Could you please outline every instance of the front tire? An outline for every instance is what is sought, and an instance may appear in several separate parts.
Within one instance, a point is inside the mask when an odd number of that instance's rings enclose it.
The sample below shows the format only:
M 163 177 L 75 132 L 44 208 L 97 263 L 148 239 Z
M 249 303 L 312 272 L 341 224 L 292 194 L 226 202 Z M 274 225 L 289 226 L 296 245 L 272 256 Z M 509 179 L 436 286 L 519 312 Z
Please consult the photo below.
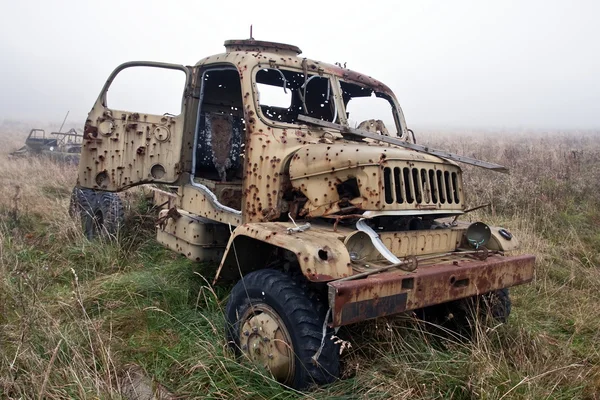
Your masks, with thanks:
M 418 316 L 424 320 L 442 328 L 456 333 L 467 338 L 471 337 L 475 329 L 478 325 L 479 321 L 493 321 L 501 323 L 507 323 L 511 310 L 511 302 L 508 288 L 504 288 L 484 294 L 433 306 L 420 310 Z
M 512 305 L 508 287 L 485 294 L 481 298 L 481 306 L 484 307 L 485 313 L 487 317 L 490 317 L 499 322 L 506 323 L 511 313 Z
M 327 312 L 325 304 L 307 292 L 307 288 L 300 284 L 290 276 L 278 270 L 264 269 L 247 274 L 233 287 L 226 309 L 227 339 L 239 351 L 253 362 L 266 367 L 279 382 L 297 389 L 304 389 L 313 384 L 326 384 L 334 381 L 339 375 L 339 356 L 338 347 L 331 339 L 333 332 L 330 328 L 325 328 L 325 337 L 323 337 L 323 328 Z

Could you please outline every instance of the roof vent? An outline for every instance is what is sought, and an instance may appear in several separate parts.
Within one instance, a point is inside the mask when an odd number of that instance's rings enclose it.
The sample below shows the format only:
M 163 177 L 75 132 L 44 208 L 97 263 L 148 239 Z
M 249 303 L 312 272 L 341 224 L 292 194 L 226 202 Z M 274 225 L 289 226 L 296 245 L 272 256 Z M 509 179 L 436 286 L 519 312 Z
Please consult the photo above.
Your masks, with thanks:
M 303 52 L 296 46 L 280 43 L 264 41 L 259 41 L 251 39 L 246 40 L 227 40 L 224 44 L 227 52 L 239 51 L 258 52 L 268 52 L 277 53 L 283 55 L 291 55 L 295 56 Z

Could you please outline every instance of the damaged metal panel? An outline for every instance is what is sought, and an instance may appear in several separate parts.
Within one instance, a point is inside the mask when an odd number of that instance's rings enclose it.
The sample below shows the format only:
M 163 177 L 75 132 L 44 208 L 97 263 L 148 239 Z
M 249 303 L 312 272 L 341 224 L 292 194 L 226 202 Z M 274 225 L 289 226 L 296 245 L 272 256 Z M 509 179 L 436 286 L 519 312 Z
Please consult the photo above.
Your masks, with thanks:
M 391 232 L 379 232 L 378 235 L 387 249 L 398 258 L 431 254 L 446 253 L 454 250 L 459 247 L 466 227 L 462 228 L 418 230 Z M 361 260 L 368 261 L 381 260 L 384 258 L 375 247 L 370 245 L 371 241 L 367 234 L 359 230 L 348 235 L 344 241 L 349 252 L 353 252 L 360 255 Z
M 172 183 L 177 180 L 180 172 L 178 167 L 179 153 L 172 150 L 181 145 L 182 129 L 182 117 L 143 115 L 118 112 L 122 116 L 114 118 L 112 110 L 100 109 L 96 120 L 87 120 L 82 154 L 85 158 L 87 168 L 80 168 L 78 180 L 80 186 L 112 191 L 123 189 L 139 183 L 158 182 Z M 92 130 L 93 126 L 101 126 L 99 130 Z M 92 112 L 90 116 L 94 117 L 96 113 Z M 136 124 L 127 124 L 134 120 Z
M 236 238 L 241 236 L 255 239 L 262 242 L 271 244 L 278 248 L 285 249 L 294 254 L 303 273 L 309 280 L 317 282 L 325 282 L 349 276 L 352 274 L 349 255 L 342 241 L 345 235 L 344 233 L 334 232 L 331 228 L 309 224 L 307 229 L 293 233 L 297 226 L 290 222 L 272 222 L 268 223 L 251 223 L 242 225 L 235 229 L 229 241 L 226 251 L 227 257 L 222 261 L 219 271 L 223 268 L 237 271 L 238 267 L 234 249 Z M 219 273 L 218 271 L 215 279 L 218 279 Z M 241 257 L 238 249 L 238 257 Z M 247 255 L 252 256 L 251 251 Z M 266 267 L 263 264 L 260 268 Z
M 444 151 L 431 148 L 427 146 L 420 145 L 384 135 L 377 134 L 364 130 L 347 127 L 305 116 L 300 116 L 299 120 L 312 124 L 328 128 L 337 129 L 342 132 L 364 138 L 383 142 L 411 149 L 420 152 L 433 155 L 440 157 L 489 169 L 504 173 L 508 173 L 508 169 L 504 166 L 475 159 L 465 156 L 458 155 Z
M 136 112 L 113 110 L 107 107 L 106 93 L 117 74 L 125 68 L 142 66 L 182 70 L 186 75 L 186 89 L 191 83 L 191 72 L 186 66 L 149 62 L 129 62 L 121 65 L 112 73 L 88 116 L 84 130 L 84 140 L 81 153 L 81 160 L 78 177 L 78 185 L 84 187 L 112 191 L 122 190 L 135 185 L 154 182 L 173 183 L 177 181 L 181 172 L 181 155 L 184 138 L 185 100 L 181 113 L 177 116 L 167 115 L 153 115 Z
M 177 195 L 171 192 L 167 192 L 156 188 L 150 188 L 146 189 L 151 193 L 153 205 L 162 209 L 169 209 L 177 205 Z
M 192 213 L 202 217 L 207 218 L 216 222 L 220 222 L 234 227 L 242 224 L 242 214 L 233 212 L 228 209 L 221 207 L 215 202 L 216 195 L 211 196 L 197 187 L 188 184 L 180 187 L 178 193 L 178 206 Z M 233 192 L 232 196 L 235 196 L 235 192 Z
M 307 196 L 307 202 L 304 207 L 304 213 L 312 217 L 324 215 L 339 211 L 340 207 L 337 203 L 343 199 L 338 189 L 339 184 L 355 179 L 358 191 L 355 196 L 346 200 L 351 205 L 363 210 L 383 210 L 387 211 L 414 210 L 444 211 L 450 213 L 461 213 L 464 207 L 464 201 L 461 172 L 458 166 L 437 157 L 396 148 L 363 144 L 332 144 L 317 146 L 305 146 L 296 152 L 290 163 L 290 180 L 293 186 Z
M 171 212 L 171 210 L 162 210 L 159 215 L 159 220 L 163 221 L 157 230 L 157 241 L 167 247 L 181 254 L 194 261 L 203 262 L 207 261 L 214 262 L 221 260 L 225 248 L 229 237 L 229 232 L 226 226 L 192 214 L 180 209 L 175 212 Z
M 420 267 L 413 273 L 398 270 L 374 275 L 362 279 L 329 283 L 329 300 L 333 315 L 333 326 L 340 326 L 368 319 L 416 309 L 489 292 L 494 290 L 530 282 L 533 278 L 535 257 L 530 255 L 508 257 L 495 255 L 484 261 L 473 260 L 465 258 L 455 261 L 451 264 L 436 264 Z
M 485 246 L 488 250 L 510 252 L 520 248 L 520 242 L 518 238 L 509 232 L 506 228 L 495 226 L 489 226 L 491 236 L 489 242 Z M 463 221 L 454 221 L 453 224 L 457 229 L 467 229 L 471 223 Z

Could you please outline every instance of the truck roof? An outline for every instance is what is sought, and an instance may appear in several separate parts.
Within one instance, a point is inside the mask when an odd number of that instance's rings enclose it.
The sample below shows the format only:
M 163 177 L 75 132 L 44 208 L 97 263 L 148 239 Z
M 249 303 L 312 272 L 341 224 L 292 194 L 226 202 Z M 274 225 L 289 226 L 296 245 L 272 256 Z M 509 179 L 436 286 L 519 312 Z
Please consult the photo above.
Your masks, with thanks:
M 340 78 L 364 85 L 393 96 L 391 89 L 383 83 L 369 76 L 343 67 L 314 60 L 299 56 L 302 52 L 299 47 L 288 44 L 248 39 L 246 40 L 228 40 L 224 43 L 226 52 L 201 59 L 195 66 L 223 62 L 232 63 L 242 70 L 250 68 L 262 63 L 269 64 L 274 63 L 280 66 L 288 66 L 300 69 L 305 69 L 309 72 L 330 74 Z

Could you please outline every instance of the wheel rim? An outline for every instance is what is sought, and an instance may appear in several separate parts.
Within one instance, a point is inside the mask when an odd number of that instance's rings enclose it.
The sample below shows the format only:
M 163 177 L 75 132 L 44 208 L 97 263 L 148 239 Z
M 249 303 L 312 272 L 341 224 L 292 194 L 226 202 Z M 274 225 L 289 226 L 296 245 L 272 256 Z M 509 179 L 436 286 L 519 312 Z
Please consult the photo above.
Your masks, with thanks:
M 242 324 L 240 332 L 240 346 L 245 355 L 254 363 L 264 366 L 280 382 L 289 384 L 294 376 L 295 364 L 293 347 L 290 335 L 284 323 L 277 313 L 269 306 L 263 303 L 252 304 L 241 318 Z

